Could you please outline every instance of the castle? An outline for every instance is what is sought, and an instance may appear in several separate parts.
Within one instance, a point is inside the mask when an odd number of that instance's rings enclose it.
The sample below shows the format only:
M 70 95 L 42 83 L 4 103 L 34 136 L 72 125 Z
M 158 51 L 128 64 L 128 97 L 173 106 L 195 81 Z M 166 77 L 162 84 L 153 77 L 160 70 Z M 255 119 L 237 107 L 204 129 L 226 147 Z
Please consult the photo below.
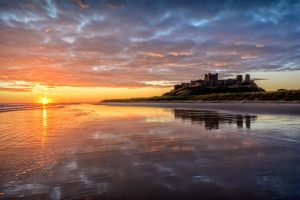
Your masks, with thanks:
M 210 73 L 206 74 L 203 80 L 202 79 L 196 80 L 191 80 L 191 82 L 187 83 L 183 83 L 174 85 L 174 91 L 175 91 L 182 88 L 187 88 L 200 87 L 204 88 L 213 87 L 228 87 L 232 88 L 243 87 L 257 87 L 253 80 L 250 79 L 250 75 L 248 74 L 245 75 L 245 79 L 243 81 L 243 76 L 241 75 L 237 75 L 235 79 L 231 79 L 219 80 L 218 75 L 219 77 L 218 73 L 214 74 Z

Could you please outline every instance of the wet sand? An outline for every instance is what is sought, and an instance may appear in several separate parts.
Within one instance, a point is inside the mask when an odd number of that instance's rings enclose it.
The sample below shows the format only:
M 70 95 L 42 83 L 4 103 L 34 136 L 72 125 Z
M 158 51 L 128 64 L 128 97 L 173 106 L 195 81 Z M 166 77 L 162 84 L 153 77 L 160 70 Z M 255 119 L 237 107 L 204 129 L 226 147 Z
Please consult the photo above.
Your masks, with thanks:
M 281 102 L 279 103 L 271 102 L 273 103 L 265 102 L 267 103 L 259 102 L 226 102 L 228 103 L 212 102 L 206 103 L 200 102 L 176 102 L 172 103 L 168 102 L 158 102 L 160 103 L 152 102 L 128 103 L 105 102 L 100 104 L 102 105 L 125 106 L 132 106 L 153 107 L 176 108 L 200 109 L 209 110 L 215 110 L 239 113 L 258 114 L 281 114 L 296 115 L 300 115 L 300 103 Z
M 154 107 L 128 106 L 114 106 L 78 104 L 59 107 L 46 107 L 39 109 L 0 112 L 0 199 L 69 199 L 160 199 L 236 199 L 300 199 L 299 187 L 300 183 L 300 136 L 299 131 L 300 115 L 283 115 L 245 114 L 195 109 L 178 109 Z

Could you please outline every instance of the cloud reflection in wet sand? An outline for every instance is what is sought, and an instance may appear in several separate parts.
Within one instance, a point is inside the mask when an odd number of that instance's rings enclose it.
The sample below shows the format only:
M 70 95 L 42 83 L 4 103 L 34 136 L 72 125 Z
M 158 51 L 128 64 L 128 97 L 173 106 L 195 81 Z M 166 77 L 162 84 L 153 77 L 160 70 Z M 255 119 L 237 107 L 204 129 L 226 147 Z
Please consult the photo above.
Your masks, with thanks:
M 11 138 L 7 141 L 0 139 L 12 150 L 4 149 L 0 152 L 1 160 L 7 163 L 0 170 L 1 190 L 9 197 L 16 197 L 22 195 L 28 198 L 52 199 L 89 197 L 107 199 L 197 199 L 201 198 L 206 199 L 212 198 L 219 199 L 265 199 L 280 198 L 291 199 L 300 197 L 298 187 L 300 183 L 300 173 L 298 169 L 300 162 L 300 152 L 299 145 L 285 141 L 258 137 L 263 117 L 223 113 L 208 111 L 177 110 L 154 108 L 135 108 L 106 106 L 74 105 L 59 109 L 47 109 L 47 131 L 48 137 L 42 151 L 38 142 L 26 135 L 26 128 L 31 128 L 31 121 L 25 120 L 24 116 L 30 117 L 39 111 L 22 111 L 2 113 L 2 117 L 7 116 L 15 116 L 18 120 L 17 129 L 18 138 Z M 13 159 L 17 164 L 18 156 L 9 158 L 4 156 L 19 153 L 23 148 L 22 156 L 33 162 L 45 162 L 45 168 L 34 168 L 28 176 L 20 176 L 16 179 L 6 173 L 16 174 L 26 170 L 26 165 L 22 168 L 11 167 Z M 268 134 L 283 129 L 282 125 L 278 125 L 278 120 L 285 120 L 285 115 L 273 119 L 273 123 L 265 125 L 264 130 L 268 130 Z M 13 131 L 9 120 L 5 124 L 0 126 L 1 130 Z M 43 161 L 43 156 L 49 154 L 53 159 L 51 163 Z M 299 117 L 289 118 L 289 123 L 299 123 Z M 25 140 L 21 146 L 17 139 L 22 136 Z M 40 115 L 42 122 L 45 118 L 44 109 Z M 44 129 L 46 124 L 41 123 L 40 131 Z M 185 123 L 186 119 L 193 123 Z M 297 132 L 297 128 L 290 131 Z M 6 135 L 1 134 L 2 139 Z

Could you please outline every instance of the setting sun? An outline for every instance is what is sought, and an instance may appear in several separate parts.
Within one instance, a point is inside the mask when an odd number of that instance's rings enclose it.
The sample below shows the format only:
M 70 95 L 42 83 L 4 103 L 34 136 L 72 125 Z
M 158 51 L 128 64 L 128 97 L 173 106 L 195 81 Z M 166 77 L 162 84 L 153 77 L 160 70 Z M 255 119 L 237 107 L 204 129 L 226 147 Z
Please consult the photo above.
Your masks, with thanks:
M 41 102 L 44 106 L 45 105 L 49 103 L 48 99 L 44 97 L 45 98 L 42 98 Z

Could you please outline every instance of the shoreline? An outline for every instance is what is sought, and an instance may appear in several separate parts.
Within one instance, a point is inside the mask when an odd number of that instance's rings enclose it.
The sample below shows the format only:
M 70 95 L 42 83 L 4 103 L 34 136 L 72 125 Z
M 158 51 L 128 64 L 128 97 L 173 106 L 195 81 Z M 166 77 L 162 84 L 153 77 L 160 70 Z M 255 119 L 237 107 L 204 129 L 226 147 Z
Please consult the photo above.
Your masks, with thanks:
M 285 101 L 279 101 L 281 102 L 275 101 L 271 102 L 263 101 L 265 102 L 255 101 L 250 102 L 244 101 L 239 101 L 221 102 L 217 101 L 211 102 L 197 102 L 193 101 L 175 102 L 150 102 L 144 101 L 146 102 L 101 102 L 97 105 L 120 106 L 126 106 L 149 107 L 159 107 L 163 108 L 184 109 L 194 109 L 211 110 L 231 112 L 237 113 L 256 114 L 273 114 L 296 115 L 300 115 L 300 105 L 299 101 L 295 102 Z

